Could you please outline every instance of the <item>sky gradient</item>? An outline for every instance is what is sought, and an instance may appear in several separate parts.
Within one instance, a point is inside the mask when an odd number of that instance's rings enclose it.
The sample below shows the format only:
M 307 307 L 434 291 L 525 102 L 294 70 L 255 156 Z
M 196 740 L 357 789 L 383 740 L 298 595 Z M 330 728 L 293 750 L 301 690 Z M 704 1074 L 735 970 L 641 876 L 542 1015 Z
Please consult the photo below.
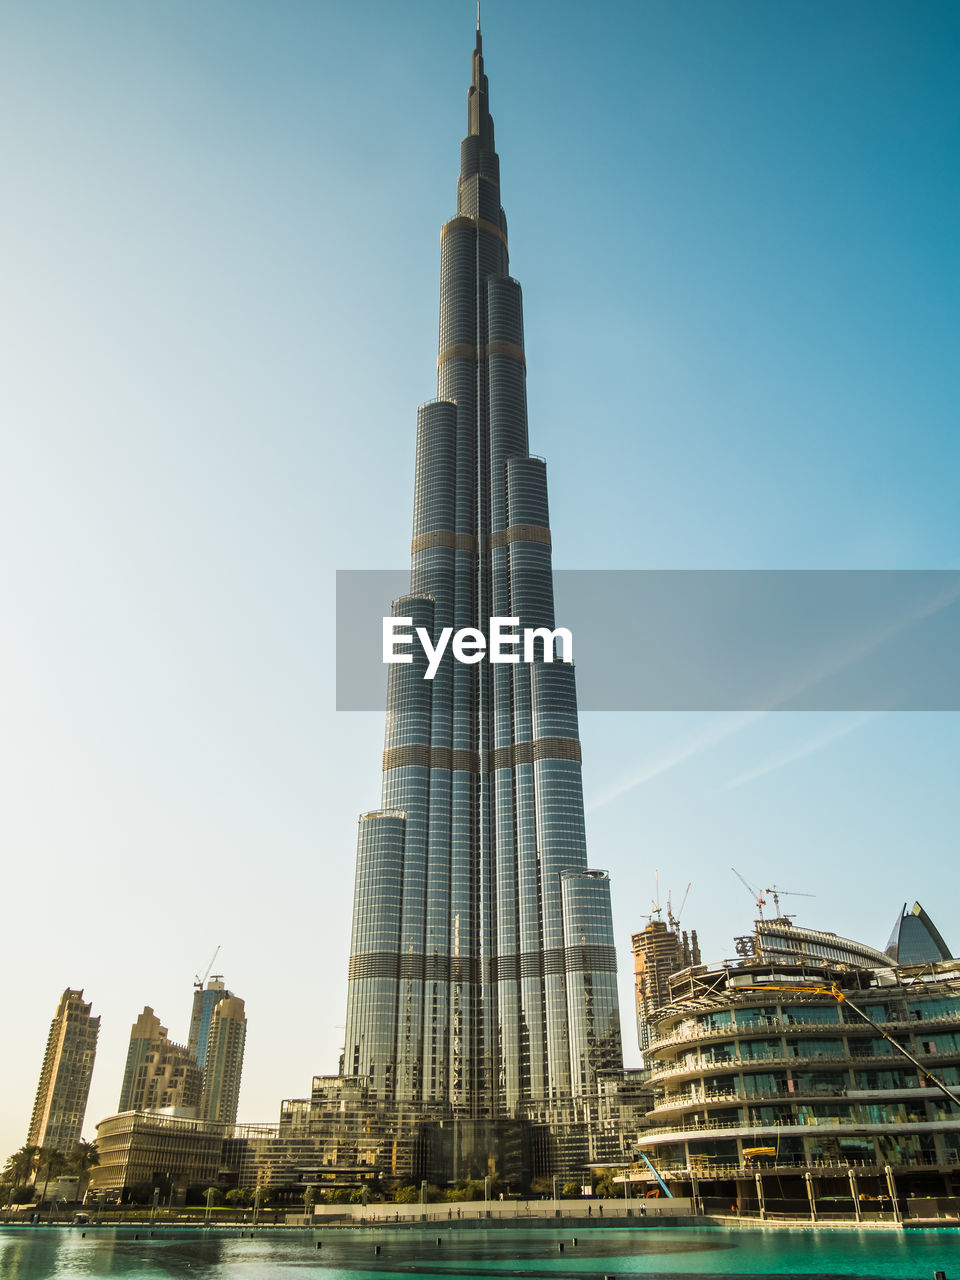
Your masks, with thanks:
M 82 987 L 104 1021 L 84 1135 L 116 1107 L 130 1026 L 145 1003 L 185 1041 L 194 976 L 221 945 L 216 969 L 246 1002 L 249 1024 L 240 1119 L 276 1120 L 281 1098 L 307 1095 L 313 1073 L 336 1071 L 344 1009 L 357 814 L 378 805 L 383 715 L 334 712 L 334 571 L 403 568 L 409 555 L 416 406 L 435 394 L 440 224 L 453 213 L 473 37 L 473 2 L 189 0 L 9 0 L 0 13 L 2 335 L 0 514 L 0 838 L 9 1050 L 0 1110 L 0 1157 L 24 1142 L 49 1021 L 64 987 Z M 514 271 L 524 287 L 531 449 L 548 459 L 555 567 L 571 569 L 958 569 L 959 11 L 954 3 L 668 0 L 626 4 L 483 0 L 484 40 Z M 643 925 L 656 885 L 690 893 L 683 917 L 711 961 L 728 955 L 755 912 L 731 865 L 753 882 L 816 895 L 783 900 L 801 921 L 883 946 L 902 902 L 919 897 L 952 947 L 960 948 L 959 717 L 947 714 L 585 715 L 582 720 L 590 865 L 610 869 L 622 969 L 624 1040 L 633 1052 L 629 933 Z

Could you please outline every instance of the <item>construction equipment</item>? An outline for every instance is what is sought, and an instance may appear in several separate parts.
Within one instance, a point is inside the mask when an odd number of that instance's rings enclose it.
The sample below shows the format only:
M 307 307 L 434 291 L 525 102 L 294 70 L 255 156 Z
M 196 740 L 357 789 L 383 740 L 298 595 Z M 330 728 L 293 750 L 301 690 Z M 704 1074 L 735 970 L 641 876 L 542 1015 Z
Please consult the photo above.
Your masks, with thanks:
M 674 1198 L 672 1193 L 666 1183 L 652 1163 L 642 1150 L 638 1150 L 637 1155 L 647 1166 L 656 1179 L 662 1189 L 665 1196 L 669 1198 Z
M 737 984 L 736 991 L 774 991 L 804 994 L 821 994 L 832 995 L 840 1005 L 845 1005 L 861 1018 L 918 1070 L 924 1081 L 930 1083 L 955 1105 L 960 1109 L 960 1097 L 956 1094 L 942 1081 L 930 1072 L 902 1045 L 888 1034 L 882 1027 L 851 1001 L 834 981 L 830 986 L 812 985 L 777 985 L 764 983 L 748 985 Z
M 779 900 L 781 896 L 797 896 L 814 897 L 817 895 L 808 893 L 795 891 L 787 891 L 775 886 L 774 887 L 765 889 L 764 893 L 772 896 L 776 914 L 778 919 L 782 918 L 780 915 Z
M 679 927 L 680 918 L 692 885 L 692 881 L 688 884 L 679 908 L 675 916 L 672 910 L 671 896 L 668 892 L 667 907 L 667 914 L 669 926 L 675 930 Z
M 759 890 L 750 884 L 735 868 L 730 868 L 741 882 L 747 888 L 754 900 L 758 911 L 760 920 L 763 920 L 763 910 L 766 900 L 764 896 L 764 891 Z
M 209 964 L 202 978 L 195 974 L 195 987 L 202 990 L 210 974 L 220 950 L 220 944 L 218 944 Z

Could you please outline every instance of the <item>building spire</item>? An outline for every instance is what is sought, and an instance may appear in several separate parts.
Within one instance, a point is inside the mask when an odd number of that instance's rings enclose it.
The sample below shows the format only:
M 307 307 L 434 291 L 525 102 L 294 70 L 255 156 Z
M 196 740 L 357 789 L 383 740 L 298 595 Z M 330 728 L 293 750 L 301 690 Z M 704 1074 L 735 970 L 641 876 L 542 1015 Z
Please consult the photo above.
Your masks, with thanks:
M 480 0 L 478 0 L 477 15 L 476 41 L 472 59 L 472 79 L 468 97 L 468 136 L 480 136 L 482 148 L 489 150 L 494 150 L 493 135 L 493 126 L 489 111 L 488 81 L 484 72 L 482 46 L 482 35 L 480 25 Z

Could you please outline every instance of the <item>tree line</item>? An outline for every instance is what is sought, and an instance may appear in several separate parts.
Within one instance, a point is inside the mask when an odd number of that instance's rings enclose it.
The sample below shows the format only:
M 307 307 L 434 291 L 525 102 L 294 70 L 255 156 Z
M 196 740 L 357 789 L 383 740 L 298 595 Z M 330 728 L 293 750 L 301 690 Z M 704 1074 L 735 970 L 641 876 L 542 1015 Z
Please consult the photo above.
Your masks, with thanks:
M 66 1153 L 54 1147 L 42 1147 L 28 1144 L 21 1147 L 8 1158 L 0 1175 L 0 1203 L 9 1205 L 29 1203 L 34 1200 L 41 1178 L 42 1186 L 39 1202 L 44 1203 L 49 1183 L 63 1176 L 78 1177 L 77 1200 L 82 1201 L 92 1169 L 100 1163 L 95 1143 L 79 1140 Z

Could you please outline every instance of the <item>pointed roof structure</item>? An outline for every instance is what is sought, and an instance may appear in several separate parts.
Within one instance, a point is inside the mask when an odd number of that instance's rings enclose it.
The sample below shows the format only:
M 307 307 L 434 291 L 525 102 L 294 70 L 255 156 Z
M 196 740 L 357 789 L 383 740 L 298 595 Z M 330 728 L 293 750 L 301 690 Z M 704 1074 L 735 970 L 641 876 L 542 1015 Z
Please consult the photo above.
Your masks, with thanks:
M 925 963 L 935 963 L 953 958 L 943 938 L 919 902 L 915 902 L 909 911 L 905 902 L 884 951 L 897 965 Z

